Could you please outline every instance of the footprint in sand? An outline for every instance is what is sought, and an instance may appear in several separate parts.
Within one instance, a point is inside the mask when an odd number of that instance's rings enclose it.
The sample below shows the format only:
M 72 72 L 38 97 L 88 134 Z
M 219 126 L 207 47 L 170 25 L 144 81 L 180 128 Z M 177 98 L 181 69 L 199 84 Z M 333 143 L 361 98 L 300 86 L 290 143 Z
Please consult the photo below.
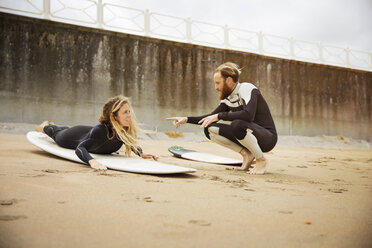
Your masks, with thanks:
M 345 182 L 345 180 L 339 179 L 333 179 L 333 181 L 338 182 Z
M 274 183 L 282 184 L 283 182 L 283 180 L 279 180 L 273 179 L 274 180 L 270 179 L 267 179 L 269 180 L 265 180 L 265 182 Z
M 47 175 L 44 174 L 37 174 L 35 175 L 29 174 L 22 176 L 19 177 L 43 177 Z
M 307 165 L 314 166 L 327 166 L 327 162 L 331 161 L 329 160 L 334 160 L 337 158 L 333 157 L 322 157 L 317 160 L 308 161 L 310 164 Z
M 95 171 L 93 172 L 98 172 L 98 174 L 96 175 L 100 176 L 115 177 L 119 177 L 124 176 L 120 173 L 116 174 L 117 173 L 112 173 L 105 171 Z
M 278 213 L 285 214 L 291 214 L 294 212 L 290 211 L 285 211 L 281 210 L 283 211 L 278 211 Z
M 346 192 L 349 190 L 343 189 L 329 189 L 327 190 L 333 193 L 341 193 Z
M 237 180 L 226 180 L 225 183 L 230 184 L 230 187 L 233 188 L 241 188 L 246 186 L 246 184 L 250 183 L 248 182 L 243 179 L 239 179 Z
M 247 191 L 251 191 L 254 192 L 256 190 L 253 189 L 247 188 L 243 190 Z
M 327 160 L 334 160 L 337 158 L 333 157 L 329 157 L 325 156 L 327 157 L 323 157 L 320 159 Z
M 327 166 L 327 163 L 324 161 L 309 161 L 309 164 L 307 165 L 314 166 Z
M 223 179 L 219 178 L 221 177 L 215 176 L 211 176 L 210 175 L 209 180 L 216 181 L 222 181 L 223 183 Z
M 23 215 L 13 216 L 7 215 L 3 215 L 1 216 L 0 217 L 0 221 L 12 221 L 21 219 L 25 219 L 28 217 Z
M 9 200 L 2 200 L 1 202 L 0 200 L 0 205 L 4 206 L 9 205 L 13 205 L 13 201 Z
M 59 171 L 58 170 L 46 169 L 47 170 L 42 170 L 43 172 L 50 173 L 59 173 Z
M 146 182 L 153 182 L 162 183 L 165 181 L 159 180 L 146 180 Z
M 349 158 L 345 158 L 347 159 L 344 159 L 341 161 L 352 162 L 356 160 Z
M 154 201 L 150 198 L 152 197 L 144 197 L 143 200 L 147 202 L 152 202 Z
M 198 225 L 201 226 L 210 226 L 211 224 L 210 222 L 202 220 L 190 220 L 189 223 L 192 224 Z
M 298 168 L 308 168 L 308 167 L 303 165 L 301 166 L 295 166 Z
M 8 200 L 0 200 L 0 205 L 3 206 L 8 206 L 18 203 L 18 200 L 16 199 L 12 199 Z
M 307 181 L 308 183 L 313 184 L 323 184 L 323 185 L 325 184 L 320 182 L 314 181 Z

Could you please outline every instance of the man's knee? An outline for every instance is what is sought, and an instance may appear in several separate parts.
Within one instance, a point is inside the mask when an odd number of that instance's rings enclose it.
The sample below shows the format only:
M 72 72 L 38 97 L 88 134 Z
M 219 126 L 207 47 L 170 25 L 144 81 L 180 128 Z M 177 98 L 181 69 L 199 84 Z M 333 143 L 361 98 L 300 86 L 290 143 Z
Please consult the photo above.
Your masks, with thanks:
M 232 132 L 235 138 L 237 138 L 239 140 L 243 140 L 247 133 L 247 122 L 240 120 L 234 120 L 233 122 L 232 120 L 231 126 Z
M 205 127 L 207 128 L 204 128 L 204 133 L 206 137 L 210 140 L 209 129 L 209 127 Z
M 210 133 L 215 134 L 219 134 L 219 128 L 215 126 L 209 126 L 205 128 L 204 127 L 204 132 L 207 138 L 210 139 Z

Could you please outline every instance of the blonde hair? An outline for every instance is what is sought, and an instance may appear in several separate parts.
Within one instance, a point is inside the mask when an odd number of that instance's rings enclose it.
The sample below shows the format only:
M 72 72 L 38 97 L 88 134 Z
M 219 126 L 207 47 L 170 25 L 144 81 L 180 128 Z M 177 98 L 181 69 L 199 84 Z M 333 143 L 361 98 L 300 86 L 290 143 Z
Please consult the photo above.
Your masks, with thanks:
M 102 113 L 99 119 L 99 123 L 106 124 L 107 127 L 112 129 L 113 134 L 110 138 L 108 133 L 108 139 L 112 139 L 116 136 L 124 143 L 126 156 L 130 156 L 132 149 L 138 154 L 139 150 L 137 146 L 138 137 L 137 134 L 140 129 L 136 123 L 134 118 L 132 116 L 128 127 L 124 127 L 119 124 L 115 117 L 120 109 L 124 104 L 128 104 L 133 116 L 135 114 L 132 110 L 129 98 L 120 95 L 111 98 L 107 100 L 103 107 Z
M 218 66 L 214 73 L 220 72 L 222 77 L 226 78 L 231 77 L 235 83 L 237 83 L 239 79 L 239 75 L 241 74 L 241 68 L 236 64 L 231 62 L 227 62 Z

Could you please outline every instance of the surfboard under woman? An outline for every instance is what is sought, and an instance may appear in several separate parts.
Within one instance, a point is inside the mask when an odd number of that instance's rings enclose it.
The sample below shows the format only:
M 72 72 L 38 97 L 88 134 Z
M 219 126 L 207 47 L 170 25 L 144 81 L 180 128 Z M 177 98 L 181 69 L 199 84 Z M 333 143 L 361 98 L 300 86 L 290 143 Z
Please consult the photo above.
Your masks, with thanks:
M 93 126 L 83 126 L 83 125 L 68 127 L 57 126 L 53 122 L 45 121 L 40 124 L 35 131 L 43 132 L 52 138 L 59 146 L 70 149 L 74 149 L 77 156 L 84 162 L 89 165 L 94 169 L 99 170 L 107 170 L 107 167 L 93 158 L 89 153 L 106 154 L 117 152 L 120 148 L 124 146 L 126 155 L 130 157 L 132 152 L 145 159 L 152 159 L 157 160 L 157 156 L 150 154 L 144 154 L 141 148 L 137 145 L 138 139 L 137 133 L 139 129 L 132 115 L 131 107 L 129 99 L 121 95 L 110 98 L 104 105 L 102 113 L 99 119 L 100 124 Z

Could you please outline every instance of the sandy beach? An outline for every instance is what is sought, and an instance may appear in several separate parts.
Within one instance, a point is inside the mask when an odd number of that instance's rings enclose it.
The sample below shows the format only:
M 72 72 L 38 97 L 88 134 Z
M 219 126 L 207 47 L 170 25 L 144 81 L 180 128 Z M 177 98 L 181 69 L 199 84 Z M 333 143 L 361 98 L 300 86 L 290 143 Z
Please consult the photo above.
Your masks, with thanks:
M 372 149 L 319 148 L 279 145 L 266 155 L 270 162 L 267 174 L 260 176 L 252 176 L 237 170 L 234 166 L 215 165 L 174 158 L 166 149 L 174 144 L 187 148 L 235 158 L 240 156 L 211 142 L 174 139 L 160 140 L 144 140 L 140 142 L 145 152 L 158 155 L 161 162 L 198 169 L 196 173 L 171 176 L 158 176 L 127 173 L 115 171 L 97 172 L 84 165 L 55 157 L 40 150 L 28 142 L 24 134 L 0 133 L 0 247 L 346 247 L 372 247 Z

